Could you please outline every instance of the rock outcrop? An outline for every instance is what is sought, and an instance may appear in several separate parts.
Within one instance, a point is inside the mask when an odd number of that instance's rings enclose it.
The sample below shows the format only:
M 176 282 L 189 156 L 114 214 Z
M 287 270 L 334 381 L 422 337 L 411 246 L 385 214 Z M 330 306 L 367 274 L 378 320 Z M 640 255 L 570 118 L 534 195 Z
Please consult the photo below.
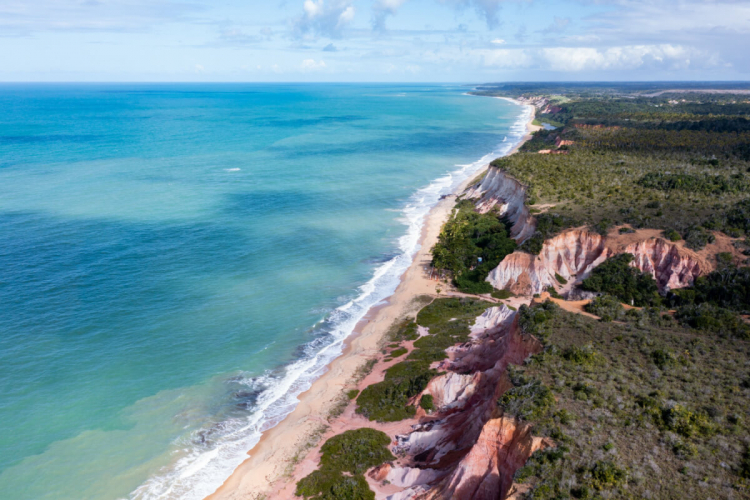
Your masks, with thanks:
M 476 199 L 477 210 L 481 213 L 486 213 L 495 208 L 499 215 L 506 217 L 511 224 L 511 236 L 519 243 L 524 241 L 532 235 L 536 228 L 536 222 L 525 203 L 526 199 L 526 187 L 518 181 L 500 169 L 491 166 L 485 176 L 479 184 L 469 189 L 466 193 L 466 199 Z
M 467 500 L 478 499 L 504 499 L 512 485 L 515 471 L 522 467 L 533 452 L 553 445 L 553 442 L 532 437 L 532 425 L 522 424 L 511 418 L 501 417 L 487 421 L 476 443 L 450 474 L 437 486 L 420 498 L 435 500 L 441 499 Z
M 541 345 L 534 337 L 521 335 L 515 312 L 503 305 L 487 309 L 474 323 L 472 340 L 450 350 L 451 357 L 439 365 L 446 373 L 431 380 L 424 392 L 433 396 L 436 409 L 430 417 L 413 426 L 409 433 L 396 436 L 397 445 L 392 450 L 396 455 L 408 457 L 398 470 L 384 467 L 371 473 L 371 478 L 407 488 L 388 497 L 393 500 L 404 500 L 410 498 L 501 498 L 491 492 L 508 491 L 515 468 L 525 460 L 531 449 L 531 436 L 528 428 L 511 429 L 512 419 L 498 419 L 497 399 L 511 386 L 506 370 L 509 363 L 520 364 L 529 356 L 541 349 Z M 468 483 L 469 473 L 483 476 L 480 480 Z M 453 497 L 453 492 L 472 492 Z M 488 424 L 497 420 L 503 425 Z M 485 462 L 485 468 L 482 472 L 481 461 Z
M 555 275 L 561 275 L 565 280 L 579 282 L 587 277 L 593 269 L 608 258 L 620 253 L 630 253 L 635 256 L 631 265 L 653 276 L 662 291 L 691 285 L 696 277 L 710 271 L 710 265 L 694 251 L 660 238 L 651 237 L 625 245 L 615 237 L 606 238 L 596 233 L 578 229 L 570 229 L 546 241 L 540 254 L 536 256 L 521 252 L 515 252 L 504 259 L 488 276 L 487 280 L 497 289 L 507 289 L 514 293 L 526 295 L 541 293 L 551 286 L 559 287 Z

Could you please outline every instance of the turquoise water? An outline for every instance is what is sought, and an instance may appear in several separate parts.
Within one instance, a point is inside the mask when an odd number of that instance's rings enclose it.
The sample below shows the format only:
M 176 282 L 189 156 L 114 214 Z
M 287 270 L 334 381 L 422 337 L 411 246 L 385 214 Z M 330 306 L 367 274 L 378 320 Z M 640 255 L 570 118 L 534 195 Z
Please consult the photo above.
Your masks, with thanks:
M 436 200 L 490 158 L 506 152 L 521 136 L 524 108 L 504 100 L 466 96 L 462 87 L 417 85 L 6 85 L 0 86 L 0 364 L 0 489 L 3 498 L 30 499 L 203 498 L 225 479 L 264 430 L 290 411 L 296 398 L 340 350 L 341 341 L 369 307 L 391 293 L 416 248 L 421 218 Z

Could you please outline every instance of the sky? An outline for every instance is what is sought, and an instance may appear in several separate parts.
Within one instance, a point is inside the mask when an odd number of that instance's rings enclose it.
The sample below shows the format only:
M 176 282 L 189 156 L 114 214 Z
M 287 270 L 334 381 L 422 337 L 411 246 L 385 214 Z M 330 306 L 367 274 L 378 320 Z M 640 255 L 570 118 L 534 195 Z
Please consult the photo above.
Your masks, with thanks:
M 0 81 L 52 81 L 339 82 L 442 82 L 555 81 L 750 80 L 750 0 L 241 0 L 0 0 Z

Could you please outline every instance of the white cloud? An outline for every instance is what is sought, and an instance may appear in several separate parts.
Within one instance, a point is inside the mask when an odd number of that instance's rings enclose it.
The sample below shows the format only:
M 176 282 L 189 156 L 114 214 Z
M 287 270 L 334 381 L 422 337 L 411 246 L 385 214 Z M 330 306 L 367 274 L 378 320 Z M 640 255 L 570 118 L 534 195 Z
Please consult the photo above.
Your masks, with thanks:
M 318 71 L 322 70 L 326 68 L 326 63 L 322 60 L 318 62 L 313 59 L 305 59 L 301 64 L 300 69 L 304 72 L 311 72 Z
M 387 17 L 394 15 L 397 11 L 407 0 L 378 0 L 373 3 L 372 10 L 373 11 L 371 23 L 374 30 L 380 32 L 385 31 L 385 22 Z
M 696 51 L 681 46 L 665 45 L 646 45 L 613 47 L 605 49 L 601 49 L 581 47 L 572 48 L 566 47 L 543 48 L 541 54 L 548 64 L 549 69 L 555 71 L 574 72 L 586 70 L 628 70 L 641 68 L 645 66 L 659 67 L 663 69 L 686 69 L 690 67 L 692 56 L 702 56 L 703 64 L 707 62 L 711 65 L 710 59 Z
M 303 4 L 304 14 L 295 21 L 294 26 L 294 32 L 297 37 L 308 36 L 323 36 L 333 38 L 339 38 L 342 32 L 353 20 L 355 16 L 355 9 L 351 0 L 306 0 Z
M 490 42 L 493 44 L 496 44 L 501 45 L 499 44 L 504 44 L 506 43 L 504 39 L 494 39 Z
M 204 66 L 200 64 L 196 64 L 195 67 L 195 72 L 199 74 L 206 72 Z
M 350 22 L 354 19 L 355 11 L 354 7 L 350 5 L 339 15 L 337 26 L 341 26 L 342 25 Z

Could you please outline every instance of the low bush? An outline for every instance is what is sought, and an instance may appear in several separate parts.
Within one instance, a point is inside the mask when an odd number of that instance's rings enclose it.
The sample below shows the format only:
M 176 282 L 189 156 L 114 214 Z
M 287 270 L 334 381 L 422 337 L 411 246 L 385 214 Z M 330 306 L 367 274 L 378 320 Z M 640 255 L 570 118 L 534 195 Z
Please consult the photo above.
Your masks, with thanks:
M 420 404 L 419 402 L 420 407 L 424 409 L 426 411 L 431 411 L 434 409 L 434 405 L 433 396 L 429 394 L 424 394 L 420 399 Z
M 494 290 L 490 295 L 494 298 L 503 300 L 512 297 L 513 295 L 510 291 L 506 290 Z
M 594 298 L 590 303 L 585 306 L 585 310 L 590 313 L 600 317 L 602 321 L 607 322 L 620 319 L 625 315 L 625 311 L 619 299 L 606 294 Z
M 366 387 L 358 396 L 356 413 L 361 414 L 371 420 L 382 422 L 397 421 L 413 417 L 416 411 L 415 407 L 409 404 L 409 400 L 424 390 L 430 380 L 437 375 L 436 371 L 429 368 L 429 362 L 417 361 L 403 361 L 386 370 L 385 379 L 381 382 Z
M 650 274 L 643 273 L 639 270 L 629 265 L 633 258 L 632 254 L 624 253 L 608 259 L 593 270 L 590 276 L 582 281 L 581 288 L 588 291 L 609 294 L 628 304 L 636 306 L 647 306 L 660 304 L 661 300 L 656 282 Z
M 367 469 L 395 459 L 387 447 L 390 443 L 390 438 L 384 433 L 368 427 L 344 432 L 329 439 L 321 448 L 321 456 L 319 468 L 298 482 L 295 494 L 308 499 L 313 498 L 317 500 L 373 500 L 375 497 L 363 475 Z
M 750 339 L 750 327 L 736 312 L 716 306 L 710 303 L 704 303 L 700 304 L 691 304 L 683 306 L 677 309 L 675 316 L 678 321 L 682 324 L 696 329 L 719 334 L 727 334 L 744 339 Z

